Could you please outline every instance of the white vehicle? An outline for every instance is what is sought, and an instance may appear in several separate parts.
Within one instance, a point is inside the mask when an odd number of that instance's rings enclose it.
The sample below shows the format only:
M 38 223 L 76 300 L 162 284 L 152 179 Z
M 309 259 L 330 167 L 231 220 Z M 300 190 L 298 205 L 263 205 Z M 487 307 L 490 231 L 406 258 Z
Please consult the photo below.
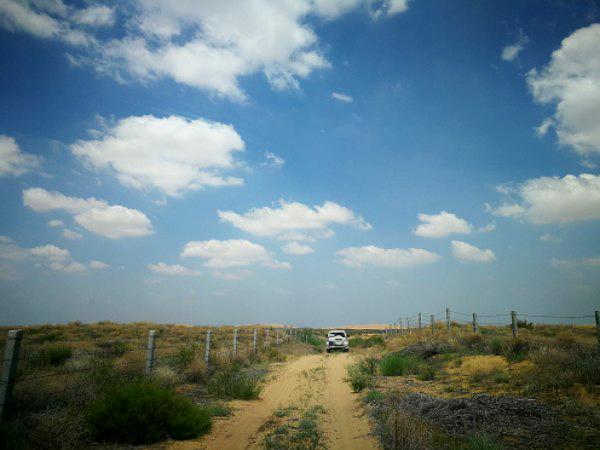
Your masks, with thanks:
M 334 350 L 341 350 L 345 352 L 349 352 L 348 338 L 347 333 L 343 330 L 330 330 L 328 333 L 326 350 L 329 353 Z

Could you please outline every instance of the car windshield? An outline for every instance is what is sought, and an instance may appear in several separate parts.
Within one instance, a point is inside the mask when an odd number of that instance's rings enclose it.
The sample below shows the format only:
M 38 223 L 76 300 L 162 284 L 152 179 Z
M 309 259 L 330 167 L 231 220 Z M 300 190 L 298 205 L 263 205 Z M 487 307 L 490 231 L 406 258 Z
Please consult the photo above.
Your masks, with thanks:
M 329 337 L 334 337 L 338 336 L 345 337 L 345 333 L 343 332 L 330 332 L 329 335 Z

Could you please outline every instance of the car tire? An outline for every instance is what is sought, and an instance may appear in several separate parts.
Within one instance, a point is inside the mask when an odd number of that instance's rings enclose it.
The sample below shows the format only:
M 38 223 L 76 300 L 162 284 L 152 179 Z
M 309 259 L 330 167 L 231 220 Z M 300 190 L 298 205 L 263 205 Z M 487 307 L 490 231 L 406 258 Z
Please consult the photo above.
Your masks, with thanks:
M 326 349 L 327 353 L 331 353 L 331 349 L 327 348 L 329 349 Z

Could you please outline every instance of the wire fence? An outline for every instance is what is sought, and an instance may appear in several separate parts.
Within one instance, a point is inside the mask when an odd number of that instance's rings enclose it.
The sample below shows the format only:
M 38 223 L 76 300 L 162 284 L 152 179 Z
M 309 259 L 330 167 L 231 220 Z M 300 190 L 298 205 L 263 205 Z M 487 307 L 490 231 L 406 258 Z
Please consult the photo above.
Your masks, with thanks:
M 23 330 L 9 330 L 0 341 L 0 349 L 3 355 L 0 383 L 0 418 L 7 418 L 9 410 L 18 409 L 22 406 L 40 410 L 49 408 L 58 403 L 71 402 L 78 396 L 88 396 L 92 377 L 101 370 L 108 368 L 126 375 L 146 374 L 177 377 L 189 372 L 192 367 L 197 371 L 208 374 L 215 368 L 238 361 L 260 359 L 262 355 L 283 344 L 307 339 L 302 331 L 291 327 L 277 328 L 207 328 L 185 331 L 163 328 L 128 331 L 134 337 L 124 337 L 115 332 L 103 335 L 64 337 L 59 333 L 33 327 Z M 93 334 L 92 326 L 73 327 L 78 333 Z

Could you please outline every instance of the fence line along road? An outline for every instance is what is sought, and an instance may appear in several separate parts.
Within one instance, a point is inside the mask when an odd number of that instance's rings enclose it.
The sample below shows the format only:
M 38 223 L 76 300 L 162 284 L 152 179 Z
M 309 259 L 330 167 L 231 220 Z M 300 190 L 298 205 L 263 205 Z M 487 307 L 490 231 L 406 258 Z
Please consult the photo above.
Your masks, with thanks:
M 213 364 L 215 358 L 228 358 L 232 360 L 239 356 L 247 356 L 255 358 L 263 351 L 267 350 L 273 345 L 278 346 L 286 342 L 306 340 L 306 335 L 289 325 L 282 328 L 255 328 L 247 330 L 234 327 L 226 331 L 207 329 L 205 334 L 191 334 L 165 335 L 153 329 L 149 330 L 144 344 L 142 338 L 95 339 L 89 338 L 59 340 L 62 342 L 94 343 L 101 348 L 94 352 L 77 349 L 77 354 L 68 358 L 74 360 L 97 355 L 104 355 L 101 344 L 126 343 L 133 347 L 123 351 L 122 355 L 133 352 L 146 352 L 141 369 L 145 374 L 152 374 L 156 369 L 157 362 L 175 358 L 177 353 L 163 356 L 158 354 L 161 350 L 180 349 L 188 347 L 196 349 L 199 359 L 204 361 L 208 369 Z M 21 329 L 9 330 L 5 342 L 0 383 L 0 420 L 7 419 L 12 405 L 21 402 L 13 399 L 14 388 L 17 383 L 67 376 L 91 371 L 93 369 L 83 367 L 73 370 L 62 370 L 57 373 L 46 373 L 18 378 L 17 373 L 19 361 L 33 361 L 36 354 L 22 355 L 22 343 L 43 343 L 47 340 L 27 336 Z M 113 367 L 133 366 L 140 363 L 135 361 L 128 361 L 120 363 L 114 363 Z M 56 394 L 77 389 L 79 386 L 70 386 L 65 389 L 53 391 Z M 178 345 L 169 342 L 174 338 L 183 340 Z M 271 339 L 271 334 L 275 334 L 275 339 Z

